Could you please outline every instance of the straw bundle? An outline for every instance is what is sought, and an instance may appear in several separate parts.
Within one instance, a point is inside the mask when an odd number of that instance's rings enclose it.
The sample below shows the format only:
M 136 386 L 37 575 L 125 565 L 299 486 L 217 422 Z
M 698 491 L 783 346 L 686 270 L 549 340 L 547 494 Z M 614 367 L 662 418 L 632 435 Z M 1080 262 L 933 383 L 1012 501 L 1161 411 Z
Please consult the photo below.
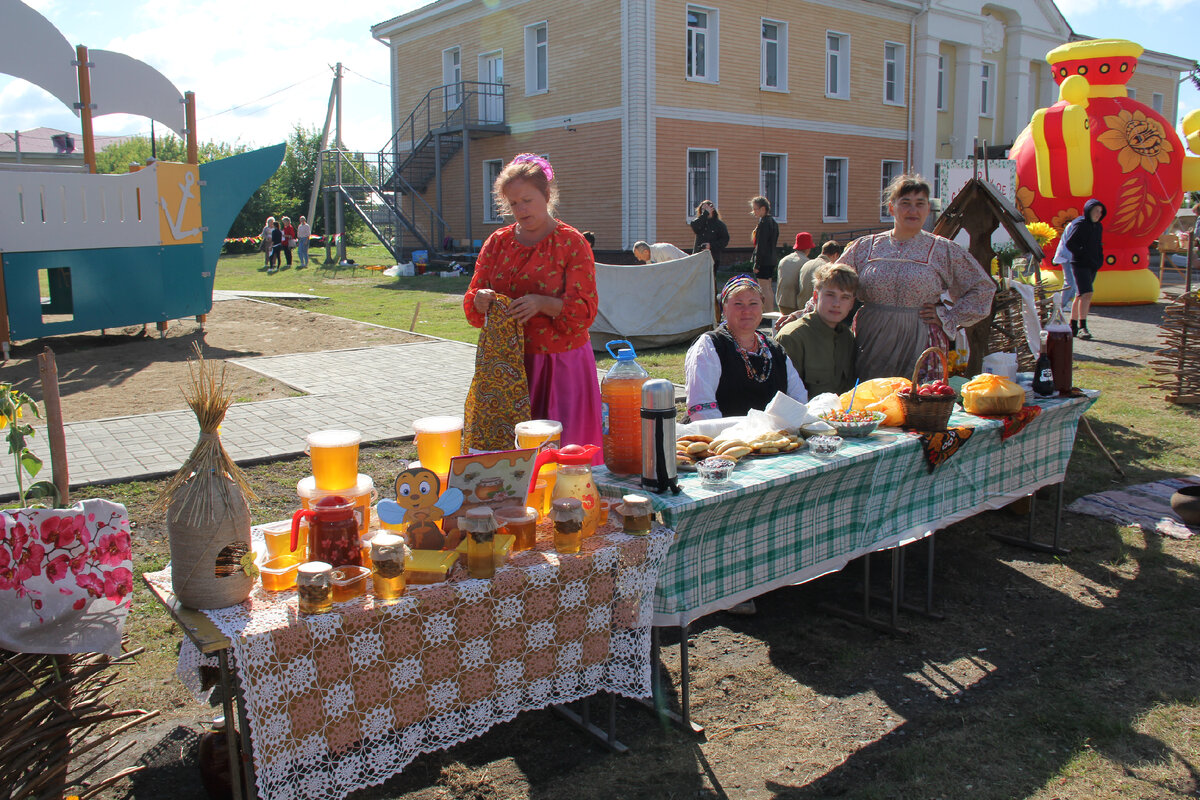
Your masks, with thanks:
M 189 383 L 182 391 L 188 404 L 196 414 L 200 429 L 199 439 L 188 459 L 169 483 L 155 508 L 167 510 L 167 527 L 171 550 L 173 591 L 183 605 L 195 608 L 225 607 L 243 601 L 252 589 L 253 579 L 245 563 L 250 553 L 250 520 L 247 498 L 257 500 L 242 472 L 228 455 L 221 444 L 218 429 L 231 402 L 231 393 L 226 389 L 224 364 L 219 372 L 203 358 L 199 345 L 194 345 L 196 358 L 189 361 Z

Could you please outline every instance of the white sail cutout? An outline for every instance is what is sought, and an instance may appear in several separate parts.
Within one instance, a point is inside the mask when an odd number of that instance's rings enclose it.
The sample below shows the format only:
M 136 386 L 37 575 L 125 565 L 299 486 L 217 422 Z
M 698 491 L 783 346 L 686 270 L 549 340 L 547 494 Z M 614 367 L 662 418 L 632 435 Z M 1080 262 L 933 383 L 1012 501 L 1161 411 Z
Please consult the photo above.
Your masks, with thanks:
M 28 81 L 46 91 L 58 99 L 78 116 L 79 111 L 75 106 L 79 100 L 77 71 L 73 63 L 76 56 L 75 49 L 55 26 L 38 12 L 19 0 L 0 0 L 0 19 L 4 20 L 0 28 L 0 72 Z
M 120 53 L 98 49 L 89 49 L 89 59 L 93 64 L 90 74 L 91 94 L 95 116 L 117 113 L 128 113 L 153 119 L 167 126 L 181 137 L 185 139 L 185 114 L 182 95 L 170 80 L 157 70 L 143 62 Z

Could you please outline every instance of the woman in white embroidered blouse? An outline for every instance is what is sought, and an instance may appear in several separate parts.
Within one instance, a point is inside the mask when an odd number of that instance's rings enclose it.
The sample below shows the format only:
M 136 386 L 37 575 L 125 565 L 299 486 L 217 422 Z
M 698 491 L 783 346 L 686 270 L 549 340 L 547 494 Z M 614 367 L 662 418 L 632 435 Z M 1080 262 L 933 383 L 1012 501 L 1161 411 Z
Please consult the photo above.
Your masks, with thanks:
M 922 230 L 930 211 L 930 186 L 918 175 L 901 175 L 890 184 L 885 195 L 895 226 L 888 232 L 860 238 L 852 243 L 838 260 L 853 267 L 859 273 L 858 299 L 864 302 L 855 319 L 858 379 L 911 375 L 918 355 L 931 345 L 946 348 L 958 328 L 966 328 L 989 315 L 996 286 L 990 277 L 964 248 L 949 240 Z
M 763 315 L 764 295 L 758 281 L 750 275 L 738 275 L 728 281 L 719 295 L 724 320 L 716 330 L 701 335 L 686 353 L 685 362 L 688 413 L 692 421 L 744 415 L 752 408 L 763 410 L 779 391 L 801 402 L 807 402 L 807 392 L 793 365 L 781 346 L 758 331 Z

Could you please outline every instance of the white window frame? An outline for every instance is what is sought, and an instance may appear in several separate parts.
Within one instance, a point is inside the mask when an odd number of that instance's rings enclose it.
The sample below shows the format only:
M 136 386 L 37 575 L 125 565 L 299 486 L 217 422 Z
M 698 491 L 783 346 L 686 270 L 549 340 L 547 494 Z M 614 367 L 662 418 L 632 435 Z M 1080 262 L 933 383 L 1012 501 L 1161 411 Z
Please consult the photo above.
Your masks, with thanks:
M 905 106 L 905 44 L 885 40 L 884 46 L 883 81 L 883 101 L 885 105 Z M 889 82 L 888 78 L 889 65 L 893 69 L 894 97 L 889 100 L 888 95 Z M 890 61 L 887 56 L 888 47 L 894 48 L 893 57 Z
M 444 110 L 448 112 L 457 109 L 463 103 L 462 90 L 462 50 L 460 46 L 453 46 L 442 50 L 442 69 L 443 85 L 455 85 L 456 89 L 444 91 Z M 457 58 L 457 63 L 452 59 Z
M 764 18 L 760 18 L 761 41 L 760 78 L 760 89 L 766 91 L 788 92 L 788 24 L 782 21 Z M 776 84 L 771 86 L 768 82 L 768 65 L 771 59 L 769 46 L 772 42 L 775 46 L 775 56 Z M 769 25 L 774 26 L 776 35 L 774 40 L 767 39 L 764 28 Z
M 708 83 L 719 83 L 719 13 L 717 9 L 688 3 L 685 9 L 685 71 L 687 80 Z M 688 18 L 693 12 L 705 14 L 705 26 L 701 28 L 692 26 Z M 701 70 L 697 70 L 693 57 L 695 50 L 703 49 L 704 59 Z
M 687 200 L 686 218 L 690 220 L 694 216 L 696 207 L 704 200 L 711 200 L 719 209 L 719 202 L 717 196 L 718 152 L 717 148 L 689 147 L 687 151 L 685 166 L 685 196 Z M 707 168 L 707 181 L 709 193 L 703 196 L 693 196 L 693 191 L 691 157 L 693 153 L 709 153 L 709 164 Z
M 824 223 L 845 223 L 848 218 L 848 165 L 849 159 L 845 157 L 827 157 L 823 160 L 822 187 L 822 218 Z M 839 194 L 838 201 L 839 207 L 834 215 L 828 215 L 829 203 L 828 189 L 829 167 L 831 162 L 837 162 L 841 165 L 838 190 Z
M 759 185 L 759 194 L 769 199 L 772 216 L 779 222 L 787 222 L 787 154 L 774 152 L 760 152 Z M 773 198 L 767 193 L 766 180 L 767 173 L 763 166 L 764 158 L 773 158 L 778 159 L 777 190 L 777 196 Z
M 1153 110 L 1160 114 L 1164 114 L 1165 102 L 1165 94 L 1158 92 L 1153 92 L 1151 98 L 1151 106 Z
M 1137 91 L 1136 88 L 1130 87 L 1127 90 L 1129 99 L 1136 99 L 1137 95 Z
M 980 116 L 991 118 L 995 116 L 997 72 L 998 66 L 996 62 L 982 61 L 980 72 L 981 87 Z
M 830 30 L 826 30 L 825 86 L 825 94 L 826 98 L 850 100 L 850 34 Z M 839 41 L 839 46 L 837 50 L 830 48 L 830 40 L 835 38 Z M 836 91 L 830 91 L 831 83 L 831 75 L 835 76 Z
M 946 58 L 944 54 L 938 54 L 936 97 L 936 108 L 939 112 L 947 110 L 946 99 Z
M 503 223 L 503 216 L 498 212 L 493 191 L 496 178 L 505 165 L 503 159 L 486 159 L 482 161 L 483 201 L 483 223 Z
M 525 26 L 524 31 L 525 92 L 527 96 L 547 93 L 549 89 L 548 28 L 548 22 L 545 20 Z M 539 55 L 544 63 L 545 75 L 540 74 L 539 63 Z M 541 42 L 536 41 L 540 31 L 545 33 L 545 41 Z
M 897 159 L 883 159 L 881 162 L 881 190 L 880 194 L 881 200 L 880 222 L 893 222 L 893 217 L 888 212 L 887 202 L 883 198 L 883 193 L 893 180 L 904 172 L 904 161 Z M 889 170 L 889 166 L 894 167 L 894 172 Z

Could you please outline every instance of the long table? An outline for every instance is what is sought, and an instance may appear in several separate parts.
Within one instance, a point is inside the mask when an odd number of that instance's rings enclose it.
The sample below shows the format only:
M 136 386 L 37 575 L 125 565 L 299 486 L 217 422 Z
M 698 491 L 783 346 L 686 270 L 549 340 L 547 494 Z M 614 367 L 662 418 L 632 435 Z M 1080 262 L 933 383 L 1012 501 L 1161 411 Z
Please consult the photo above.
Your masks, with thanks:
M 242 702 L 243 732 L 249 727 L 258 795 L 266 800 L 341 798 L 362 787 L 378 784 L 400 771 L 418 755 L 465 741 L 524 711 L 569 703 L 602 691 L 634 698 L 649 697 L 651 599 L 659 567 L 675 535 L 659 525 L 647 537 L 628 537 L 609 525 L 586 540 L 579 555 L 560 556 L 548 547 L 549 528 L 539 530 L 539 549 L 514 553 L 491 580 L 474 580 L 457 571 L 448 582 L 413 587 L 394 605 L 378 605 L 371 596 L 333 606 L 331 614 L 299 616 L 295 590 L 271 595 L 257 586 L 248 601 L 232 607 L 188 614 L 210 620 L 216 630 L 198 639 L 190 626 L 187 634 L 224 658 L 228 646 Z M 179 618 L 170 594 L 170 570 L 144 575 L 157 597 Z
M 649 496 L 664 524 L 677 532 L 677 541 L 668 553 L 654 594 L 654 625 L 680 627 L 682 640 L 691 621 L 781 587 L 802 583 L 841 569 L 851 560 L 870 553 L 899 547 L 985 510 L 1000 508 L 1041 488 L 1063 482 L 1081 416 L 1100 394 L 1089 390 L 1084 397 L 1033 400 L 1042 412 L 1018 433 L 1002 441 L 1002 422 L 955 411 L 948 425 L 975 428 L 974 433 L 949 460 L 930 473 L 917 435 L 888 428 L 861 439 L 847 439 L 838 456 L 825 462 L 806 451 L 741 461 L 729 485 L 710 489 L 693 473 L 680 473 L 681 494 L 654 494 L 641 489 L 639 476 L 617 476 L 598 466 L 594 476 L 603 495 L 613 497 L 632 492 Z M 689 717 L 686 645 L 680 649 L 684 721 Z

